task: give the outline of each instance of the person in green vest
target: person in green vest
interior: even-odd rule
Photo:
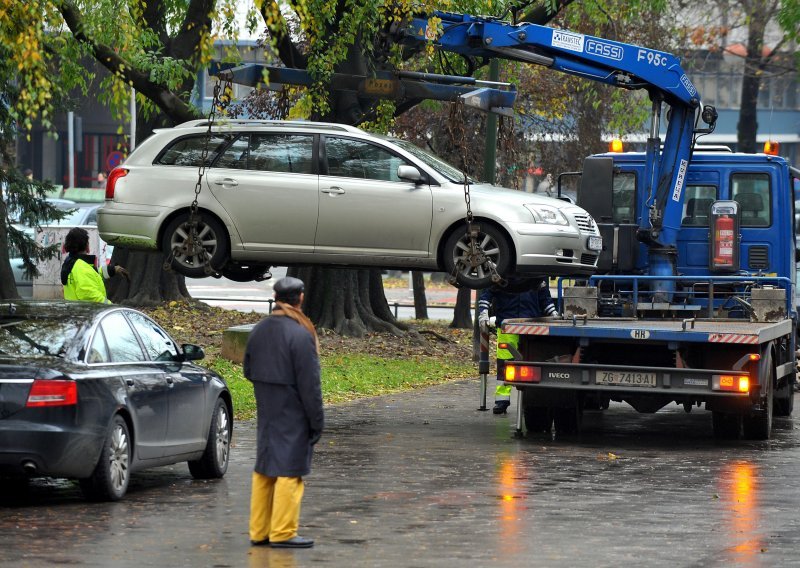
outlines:
[[[104,303],[111,303],[107,298],[104,280],[119,275],[129,280],[129,273],[124,267],[117,265],[106,266],[103,262],[98,269],[96,255],[89,255],[89,236],[87,231],[80,227],[74,227],[67,234],[64,243],[64,249],[68,254],[64,261],[61,271],[61,281],[64,288],[64,299],[69,300],[86,301]]]
[[[547,278],[510,278],[504,286],[494,285],[482,291],[479,298],[478,307],[479,311],[478,320],[482,327],[497,326],[497,344],[506,343],[518,347],[518,335],[503,333],[501,327],[505,319],[548,317],[556,316],[557,312],[550,293]],[[499,383],[496,389],[493,414],[504,414],[510,405],[511,386]],[[497,347],[497,363],[498,381],[503,379],[503,361],[513,358],[509,350]],[[490,309],[494,315],[490,318]]]

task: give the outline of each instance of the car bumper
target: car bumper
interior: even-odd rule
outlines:
[[[589,248],[590,237],[600,237],[599,233],[583,233],[570,226],[560,227],[538,224],[521,224],[514,227],[515,244],[517,253],[516,270],[521,273],[537,273],[555,276],[566,275],[592,275],[596,270],[596,266],[600,251]]]
[[[109,244],[139,250],[155,250],[159,249],[158,240],[158,232],[164,220],[173,209],[155,205],[150,206],[118,204],[113,202],[98,210],[98,229],[101,238]]]
[[[77,478],[84,478],[90,476],[96,465],[105,437],[104,433],[72,429],[60,426],[34,423],[27,421],[5,420],[0,423],[0,474],[14,476],[43,476]]]

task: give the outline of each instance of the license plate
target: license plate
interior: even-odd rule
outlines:
[[[606,371],[597,371],[596,376],[596,384],[643,387],[656,387],[656,373],[634,372]]]
[[[602,237],[598,236],[590,236],[588,239],[588,243],[587,245],[590,250],[597,251],[602,251]]]

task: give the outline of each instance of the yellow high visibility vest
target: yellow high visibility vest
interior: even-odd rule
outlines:
[[[519,346],[519,335],[504,333],[498,330],[497,335],[497,342],[498,346],[496,352],[496,356],[498,360],[506,360],[514,358],[510,351],[506,349],[502,349],[499,347],[500,343],[506,343],[516,348]]]

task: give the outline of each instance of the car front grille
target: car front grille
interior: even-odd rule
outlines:
[[[590,215],[583,213],[575,213],[574,217],[581,233],[595,234],[596,230],[596,225],[593,219]]]
[[[595,264],[597,260],[597,255],[591,254],[582,254],[580,258],[580,263],[582,264],[591,265],[595,265]]]

